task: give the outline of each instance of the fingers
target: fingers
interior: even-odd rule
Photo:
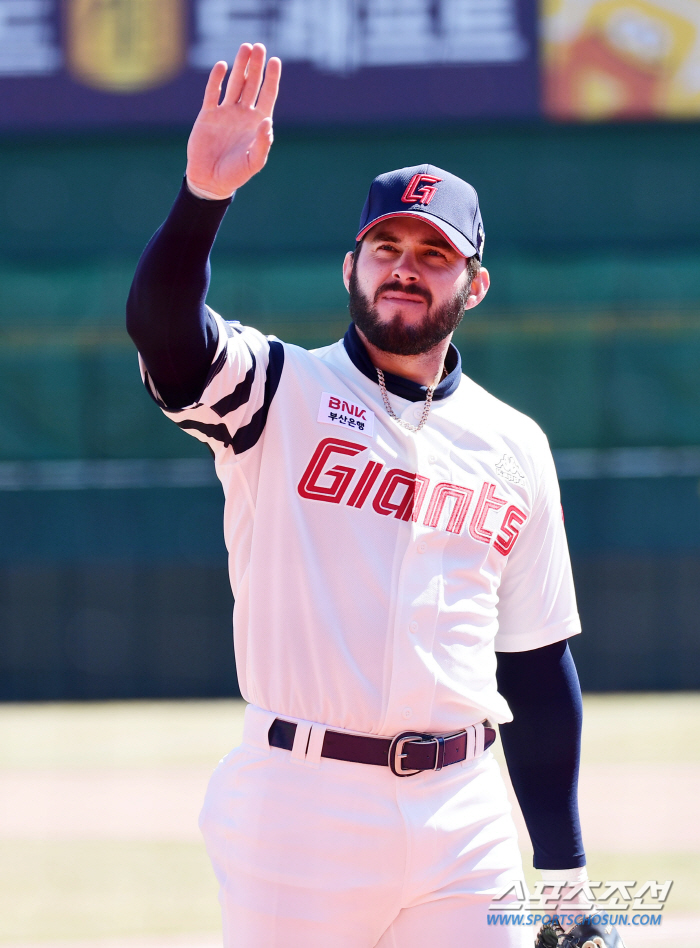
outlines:
[[[263,44],[252,45],[245,43],[240,46],[233,64],[227,85],[223,103],[227,105],[238,104],[245,108],[256,107],[265,117],[271,117],[278,94],[281,71],[281,61],[276,57],[272,57],[265,68],[266,49]],[[221,89],[227,66],[225,62],[221,61],[216,63],[210,74],[204,96],[203,107],[212,108],[218,106],[221,95]]]
[[[269,60],[266,68],[264,81],[258,98],[257,107],[260,112],[265,116],[271,117],[278,93],[281,73],[281,62],[278,58],[274,57]]]
[[[252,175],[263,169],[267,159],[273,139],[272,126],[272,120],[268,117],[263,120],[258,127],[254,141],[248,152],[248,165]]]
[[[254,106],[259,92],[263,76],[266,53],[264,45],[256,43],[253,47],[251,52],[243,88],[240,94],[240,106],[247,108]]]
[[[231,73],[229,77],[225,98],[225,102],[230,103],[236,103],[240,98],[246,79],[246,73],[253,48],[251,44],[244,43],[240,46],[232,67]]]
[[[227,70],[227,64],[223,61],[219,61],[213,67],[208,79],[203,99],[203,108],[215,108],[219,103],[222,83]]]

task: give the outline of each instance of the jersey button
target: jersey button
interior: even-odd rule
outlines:
[[[428,461],[430,464],[434,464],[438,461],[436,455],[432,454],[428,456]]]
[[[405,707],[402,711],[402,717],[407,720],[411,718],[412,714],[412,709],[409,707]]]
[[[415,620],[410,623],[409,628],[412,633],[417,633],[419,628],[418,624]]]
[[[415,407],[413,411],[414,417],[419,420],[422,416],[424,408],[422,404],[419,406]]]
[[[419,553],[425,553],[427,549],[427,543],[424,541],[419,542],[419,543],[417,548]]]

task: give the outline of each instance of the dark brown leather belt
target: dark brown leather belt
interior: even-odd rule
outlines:
[[[464,730],[444,737],[408,731],[398,735],[393,739],[355,735],[326,729],[323,742],[321,756],[327,758],[389,767],[396,776],[405,777],[428,770],[440,770],[445,766],[464,761],[468,752],[468,731]],[[297,724],[277,717],[272,724],[268,733],[269,745],[292,751]],[[484,723],[484,751],[494,743],[497,731],[489,725]]]

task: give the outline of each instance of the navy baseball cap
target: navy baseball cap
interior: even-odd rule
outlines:
[[[430,164],[425,164],[392,171],[378,176],[372,183],[362,213],[356,241],[360,241],[370,228],[380,221],[398,216],[408,216],[424,220],[436,228],[459,253],[466,257],[476,256],[481,262],[484,242],[484,233],[477,193],[471,185],[454,175]]]

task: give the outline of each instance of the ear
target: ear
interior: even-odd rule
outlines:
[[[485,268],[481,267],[472,282],[469,295],[465,306],[465,310],[471,309],[478,305],[484,298],[490,286],[490,276],[488,272]]]
[[[349,292],[349,285],[354,263],[354,259],[353,252],[348,251],[345,256],[343,264],[343,279],[345,287]]]

